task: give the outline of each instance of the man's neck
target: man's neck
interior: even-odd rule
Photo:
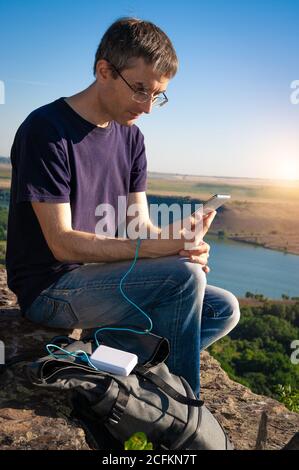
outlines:
[[[99,127],[105,128],[109,125],[110,121],[108,114],[106,113],[101,105],[101,101],[94,83],[89,86],[89,87],[82,91],[65,99],[66,103],[77,113],[86,120]]]

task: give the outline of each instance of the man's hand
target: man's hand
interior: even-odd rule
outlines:
[[[202,240],[208,231],[217,213],[215,210],[199,219],[193,216],[194,214],[191,215],[191,231],[195,231],[196,224],[201,222],[202,226],[202,230],[200,233],[200,239],[199,241],[194,238],[194,246],[190,249],[186,250],[186,249],[180,251],[179,254],[182,256],[189,256],[190,261],[196,263],[203,265],[203,269],[205,273],[209,273],[210,269],[207,264],[210,250],[210,246]],[[190,240],[187,241],[190,243]]]
[[[204,238],[204,237],[208,231],[217,213],[216,211],[213,211],[206,215],[202,215],[202,220],[200,216],[195,216],[194,212],[191,216],[191,230],[195,230],[196,223],[200,224],[201,222],[202,226],[202,230],[201,237]]]
[[[190,261],[198,264],[202,264],[204,272],[208,273],[211,269],[207,266],[209,255],[210,247],[206,242],[202,241],[196,246],[195,246],[190,250],[181,250],[179,253],[180,256],[185,256],[189,257]]]
[[[183,238],[188,233],[190,236],[190,240],[185,237],[186,241],[190,241],[192,243],[196,238],[191,236],[193,234],[198,235],[200,239],[203,239],[210,227],[217,213],[218,212],[214,211],[202,216],[194,213],[182,220],[178,220],[166,227],[162,228],[162,234],[164,230],[169,234],[170,238]],[[199,227],[202,230],[198,230]]]

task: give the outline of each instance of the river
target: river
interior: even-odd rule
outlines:
[[[287,254],[257,246],[230,240],[220,240],[215,237],[206,237],[205,239],[211,246],[209,261],[211,271],[208,275],[208,283],[214,285],[230,290],[239,297],[243,297],[247,291],[262,294],[269,298],[278,299],[283,294],[290,296],[299,296],[299,256],[291,254]]]

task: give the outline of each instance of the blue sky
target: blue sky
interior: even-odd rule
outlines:
[[[279,0],[220,0],[150,1],[122,0],[116,1],[84,0],[0,0],[0,79],[5,85],[5,103],[0,105],[0,155],[8,156],[17,127],[32,110],[61,96],[68,96],[88,86],[93,80],[92,69],[95,51],[102,35],[109,25],[120,16],[137,16],[157,23],[170,37],[178,53],[180,64],[178,75],[170,82],[168,90],[169,103],[163,108],[153,111],[151,115],[143,117],[137,122],[145,136],[149,171],[205,175],[274,178],[299,178],[299,104],[292,104],[290,100],[292,82],[299,79],[299,1]]]

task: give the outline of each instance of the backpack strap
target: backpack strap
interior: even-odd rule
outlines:
[[[139,375],[150,381],[158,387],[169,396],[180,403],[191,406],[199,407],[203,406],[204,402],[203,401],[184,396],[167,383],[156,374],[155,374],[145,367],[141,365],[137,365],[134,369],[134,372]]]
[[[117,425],[121,419],[122,416],[125,410],[130,396],[130,392],[119,382],[118,383],[119,389],[117,398],[106,420],[107,421],[112,425]]]
[[[188,409],[188,419],[185,427],[183,431],[178,437],[173,439],[168,449],[169,450],[189,449],[192,443],[198,434],[201,423],[202,417],[202,407],[198,408],[195,408],[191,405]],[[187,396],[192,397],[193,392],[190,386],[186,380],[182,376],[181,380],[186,391]]]

